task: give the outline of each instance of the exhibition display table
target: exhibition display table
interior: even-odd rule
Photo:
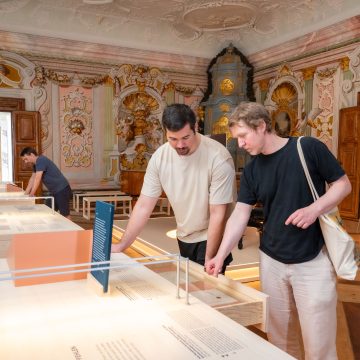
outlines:
[[[135,241],[132,245],[134,249],[145,256],[164,254],[171,254],[179,252],[176,236],[176,222],[174,217],[160,217],[148,219],[149,220]],[[245,233],[243,242],[244,246],[243,250],[235,249],[232,251],[233,259],[232,263],[227,267],[226,276],[235,280],[239,280],[243,282],[259,280],[259,235],[256,228],[248,227]],[[113,236],[115,240],[120,239],[126,227],[128,220],[114,220]]]
[[[148,268],[128,258],[123,254],[113,254],[112,259],[122,259],[125,265],[110,271],[110,293],[103,296],[97,296],[87,280],[81,280],[29,286],[15,287],[12,281],[0,281],[0,358],[10,360],[36,359],[41,360],[72,360],[76,359],[93,360],[183,359],[243,359],[266,360],[270,359],[285,360],[292,358],[263,339],[202,302],[198,299],[190,295],[190,305],[186,304],[184,292],[180,292],[180,299],[176,299],[176,289],[174,285]],[[6,260],[0,260],[1,272],[7,269]]]
[[[258,291],[222,275],[217,278],[207,275],[204,271],[202,266],[190,261],[190,293],[197,297],[224,314],[241,324],[246,326],[251,325],[256,325],[264,331],[266,331],[267,325],[267,306],[268,296]],[[138,252],[146,256],[163,255],[174,254],[179,252],[176,236],[176,223],[174,217],[162,217],[150,219],[131,247]],[[175,284],[175,267],[169,265],[165,267],[156,265],[152,269]],[[113,226],[113,241],[120,241],[123,232],[127,224],[128,220],[115,220]]]

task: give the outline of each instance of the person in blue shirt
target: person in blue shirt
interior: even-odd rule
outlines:
[[[33,165],[33,173],[26,188],[25,193],[31,196],[34,196],[42,181],[46,187],[54,198],[55,210],[60,212],[60,214],[68,218],[70,217],[70,208],[69,203],[72,193],[70,186],[67,180],[56,165],[44,155],[38,155],[36,150],[31,147],[27,147],[22,150],[20,155],[23,161]]]

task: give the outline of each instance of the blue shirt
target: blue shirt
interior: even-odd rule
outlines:
[[[57,166],[49,159],[45,156],[41,155],[37,158],[34,168],[34,172],[43,171],[42,181],[49,191],[54,194],[62,190],[69,185],[68,181],[63,175]]]

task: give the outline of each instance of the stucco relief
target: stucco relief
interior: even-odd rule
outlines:
[[[60,121],[61,143],[61,165],[67,168],[86,168],[88,169],[93,167],[93,114],[92,110],[93,96],[92,89],[86,89],[73,86],[67,87],[59,86],[60,106]]]
[[[342,83],[341,102],[341,108],[355,106],[357,105],[357,93],[360,92],[360,46],[358,46],[352,53],[348,55],[349,59],[349,69],[351,74],[351,78],[344,79]]]
[[[273,121],[273,127],[279,129],[279,134],[283,134],[283,136],[293,135],[295,133],[297,122],[303,117],[304,105],[304,86],[302,74],[294,72],[289,64],[284,64],[278,68],[277,76],[269,82],[269,89],[264,104],[271,114]]]
[[[0,60],[4,67],[3,73],[0,66],[0,85],[4,97],[20,97],[25,98],[26,104],[26,110],[33,111],[39,111],[41,115],[41,143],[42,151],[45,151],[50,145],[52,140],[50,134],[49,128],[51,122],[49,118],[50,114],[50,106],[48,93],[49,89],[45,88],[43,82],[39,81],[39,74],[36,65],[25,58],[17,54],[5,51],[0,51]]]
[[[359,45],[349,56],[350,60],[349,64],[349,68],[351,71],[353,75],[353,82],[360,82],[360,47]]]
[[[35,98],[36,104],[36,109],[40,112],[41,118],[41,129],[40,133],[41,141],[41,147],[43,152],[50,147],[52,143],[51,128],[51,100],[49,95],[50,91],[50,86],[46,86],[44,87],[35,87],[36,99]]]
[[[333,114],[334,92],[334,83],[333,79],[331,79],[325,83],[324,82],[317,84],[318,96],[319,96],[318,101],[319,106],[323,111],[317,122],[316,133],[316,137],[321,138],[328,137],[332,137]]]
[[[28,3],[31,1],[29,0],[2,0],[0,4],[0,12],[12,12],[17,10],[23,7]]]
[[[338,113],[339,111],[337,101],[339,95],[337,89],[339,86],[340,68],[338,63],[327,67],[317,69],[314,79],[314,98],[313,103],[323,110],[314,121],[313,137],[315,136],[326,144],[330,148],[332,152],[336,154],[337,150],[338,124]]]
[[[119,67],[111,69],[110,75],[114,82],[113,116],[117,138],[121,169],[128,169],[141,170],[146,168],[149,159],[151,155],[164,141],[164,136],[160,121],[162,110],[165,105],[165,101],[163,97],[164,92],[170,87],[174,87],[170,80],[158,68],[152,68],[142,65],[136,65],[124,64]]]

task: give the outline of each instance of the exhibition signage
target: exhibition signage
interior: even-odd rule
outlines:
[[[111,252],[112,230],[113,224],[114,210],[114,206],[111,204],[99,201],[96,201],[95,218],[94,224],[93,241],[92,258],[92,262],[98,262],[109,261]],[[109,270],[99,270],[95,271],[91,271],[91,274],[101,285],[105,294],[108,290]],[[92,265],[92,269],[95,269],[99,267],[104,267],[104,265]]]

